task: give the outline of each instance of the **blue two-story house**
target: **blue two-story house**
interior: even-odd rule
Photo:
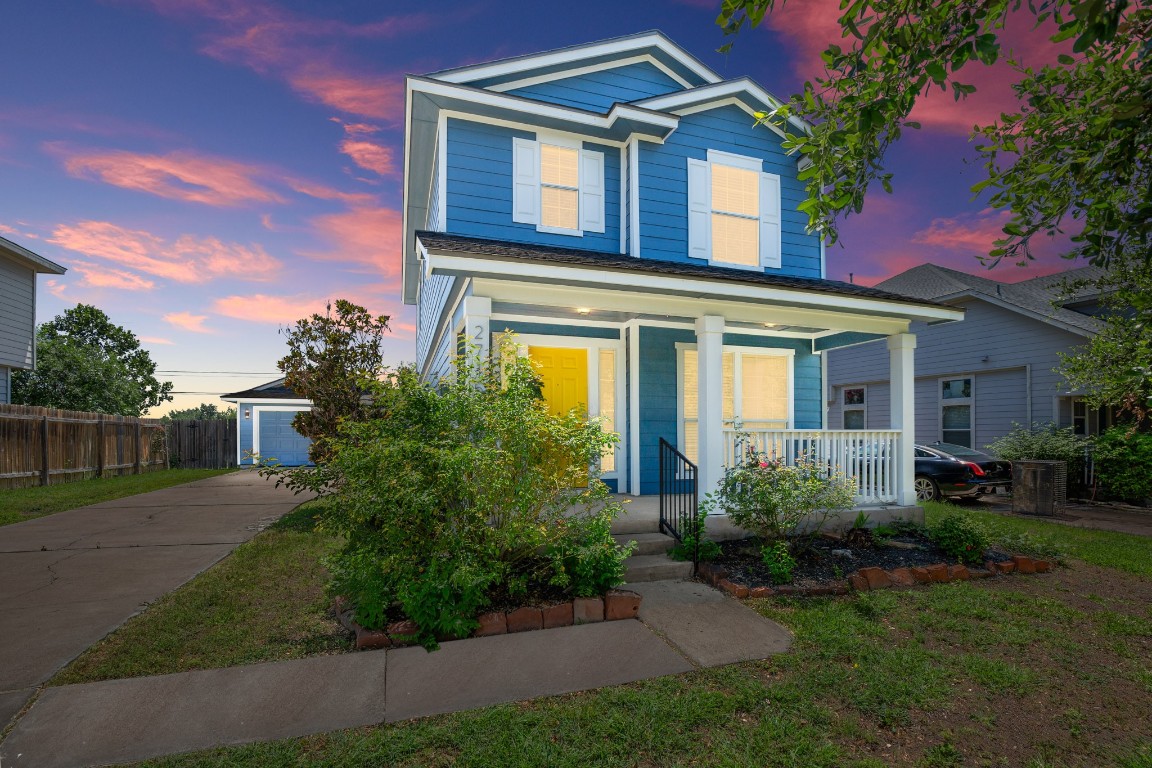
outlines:
[[[735,454],[737,425],[766,450],[786,457],[807,450],[832,459],[858,478],[861,503],[912,503],[913,323],[962,319],[961,309],[825,279],[823,238],[807,230],[796,158],[781,149],[783,132],[757,125],[753,114],[779,103],[759,85],[746,78],[726,80],[657,31],[537,54],[407,78],[403,299],[418,306],[417,358],[423,378],[432,382],[448,373],[452,357],[465,341],[489,351],[497,335],[510,330],[540,369],[546,401],[557,412],[580,405],[622,436],[616,452],[603,458],[604,479],[621,493],[652,494],[659,488],[659,440],[666,440],[699,465],[701,494],[712,487]],[[823,352],[864,338],[887,338],[894,403],[889,430],[825,432]]]

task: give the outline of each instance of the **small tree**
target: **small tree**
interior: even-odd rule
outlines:
[[[155,377],[156,364],[133,333],[113,323],[104,312],[94,306],[80,304],[40,326],[37,332],[37,364],[34,370],[13,372],[13,402],[27,405],[139,417],[150,408],[171,400],[172,382],[161,382]]]
[[[202,403],[196,407],[171,411],[160,419],[165,423],[181,420],[228,420],[237,418],[236,408],[230,407],[221,410],[214,404]]]
[[[389,316],[373,316],[368,310],[347,300],[340,299],[327,307],[326,315],[315,314],[282,331],[286,335],[289,352],[277,365],[285,375],[285,385],[300,396],[311,401],[312,409],[298,412],[292,424],[296,431],[312,440],[308,456],[317,466],[326,463],[331,454],[331,443],[343,422],[365,420],[372,406],[365,396],[366,388],[384,374],[383,337],[388,330]]]

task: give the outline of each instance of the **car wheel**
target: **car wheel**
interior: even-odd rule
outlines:
[[[930,477],[920,475],[915,477],[914,481],[914,485],[917,501],[921,502],[938,500],[940,496],[939,488],[936,482]]]

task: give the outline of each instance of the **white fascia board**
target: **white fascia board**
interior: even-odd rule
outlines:
[[[607,55],[622,54],[649,47],[656,47],[708,83],[720,82],[723,78],[661,34],[653,32],[634,36],[525,56],[435,73],[436,78],[447,82],[458,83],[487,79],[554,66],[577,63],[581,60]]]
[[[578,286],[667,296],[763,303],[766,309],[780,306],[814,310],[825,313],[846,312],[902,321],[960,320],[965,316],[963,310],[817,292],[811,292],[722,280],[568,266],[525,261],[493,259],[475,256],[429,251],[430,272],[534,283],[542,291],[545,287]],[[791,325],[802,325],[798,322],[787,322]],[[626,273],[627,283],[621,280]]]
[[[661,111],[679,113],[683,110],[699,111],[700,107],[744,95],[774,109],[780,106],[784,103],[769,93],[758,84],[748,78],[739,78],[693,89],[649,98],[636,101],[633,105]],[[803,132],[811,131],[811,125],[795,116],[788,121]]]
[[[67,269],[3,237],[0,237],[0,254],[6,255],[14,260],[31,268],[37,273],[63,275]]]
[[[644,54],[620,59],[615,59],[586,66],[556,71],[548,74],[533,76],[489,86],[488,90],[503,92],[568,78],[614,69],[639,63],[649,63],[676,82],[684,88],[692,88],[691,84],[664,64],[649,54]]]
[[[219,399],[229,402],[237,403],[242,402],[257,405],[281,405],[299,407],[312,407],[312,401],[305,399],[269,398],[238,398],[220,397]]]
[[[409,76],[407,83],[410,93],[423,93],[502,109],[543,118],[567,122],[575,126],[606,130],[611,130],[619,119],[629,119],[668,131],[674,130],[680,121],[677,116],[635,105],[616,103],[606,115],[585,110],[561,106],[473,87]]]

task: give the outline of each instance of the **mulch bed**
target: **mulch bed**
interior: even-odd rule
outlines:
[[[1053,564],[994,550],[987,550],[982,558],[983,566],[962,566],[925,536],[917,533],[908,533],[885,540],[854,542],[829,535],[818,536],[798,555],[792,581],[783,585],[774,584],[769,570],[762,560],[761,549],[765,542],[757,537],[720,542],[721,555],[711,562],[701,564],[699,574],[701,578],[739,597],[777,594],[844,594],[854,589],[873,589],[885,586],[910,586],[914,584],[980,578],[1017,571],[1024,573],[1047,572]]]

